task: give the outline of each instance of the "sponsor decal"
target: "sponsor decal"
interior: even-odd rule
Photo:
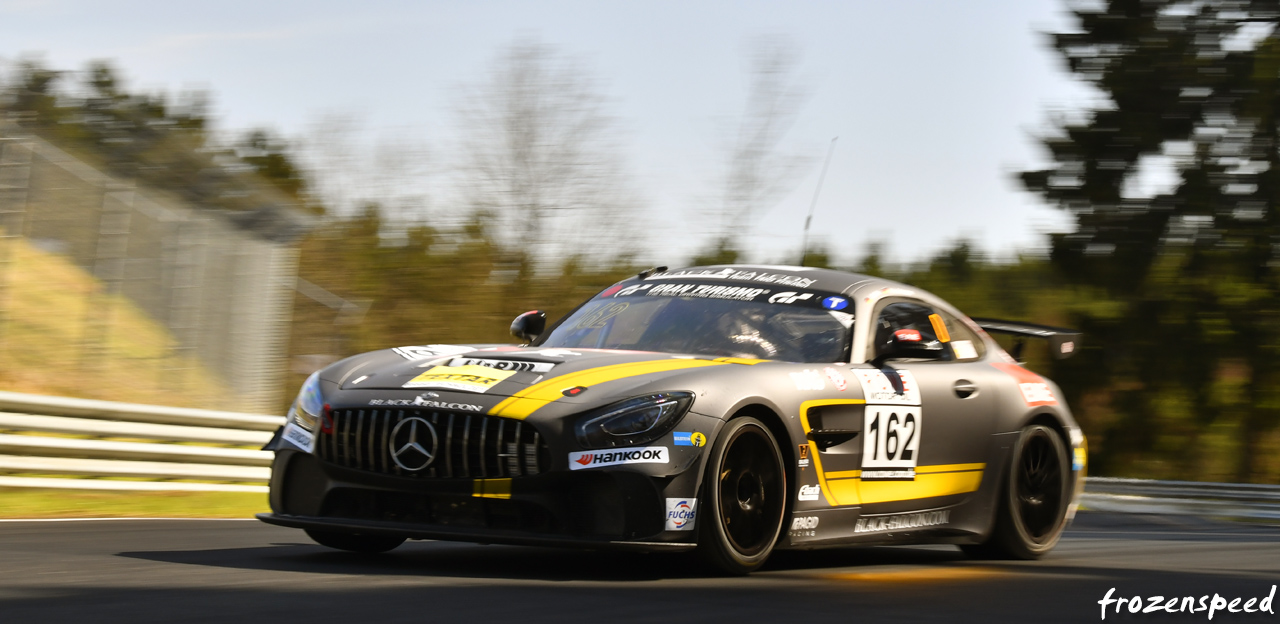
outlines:
[[[374,406],[397,407],[423,407],[457,411],[480,412],[485,410],[483,406],[461,403],[444,402],[432,400],[432,397],[439,398],[437,393],[425,393],[411,399],[371,399],[367,405]]]
[[[613,295],[624,287],[621,285],[614,285],[601,292],[598,296],[600,298],[605,298],[609,297]]]
[[[819,499],[820,492],[820,487],[817,485],[802,485],[799,489],[797,499],[799,501],[815,501]]]
[[[816,537],[816,529],[819,524],[819,517],[815,516],[794,517],[788,534],[792,537]]]
[[[972,359],[978,357],[977,352],[971,341],[963,340],[958,340],[951,343],[954,355],[959,360]]]
[[[807,390],[818,391],[825,389],[825,382],[823,376],[815,370],[810,369],[806,369],[801,372],[793,372],[789,374],[797,389],[803,391]]]
[[[1073,454],[1073,471],[1078,472],[1087,464],[1087,451],[1083,448],[1075,448]]]
[[[647,290],[644,296],[658,296],[704,298],[743,301],[752,301],[761,295],[769,293],[767,289],[738,286],[688,284],[673,283],[670,284],[645,285]],[[626,292],[625,288],[618,296],[622,296]]]
[[[922,339],[922,335],[918,330],[912,329],[899,329],[894,332],[895,339],[899,342],[920,342]]]
[[[809,451],[809,446],[806,444],[800,444],[798,448],[798,466],[802,469],[806,468],[810,466]]]
[[[847,384],[846,380],[843,376],[837,369],[830,367],[825,367],[824,371],[827,377],[833,384],[837,390],[842,392],[847,389]]]
[[[798,293],[789,291],[785,291],[772,295],[767,301],[772,304],[790,304],[799,301],[807,300],[813,297],[813,293]]]
[[[647,463],[657,463],[666,464],[669,460],[668,447],[645,447],[635,448],[573,452],[569,454],[569,461],[571,470],[628,464]]]
[[[945,525],[949,523],[950,510],[928,512],[861,518],[856,521],[854,533],[862,533],[907,530]]]
[[[581,394],[587,390],[587,388],[582,386],[577,386],[569,388],[563,390],[562,394],[567,397],[572,397],[577,396]]]
[[[308,452],[314,451],[314,435],[294,423],[289,423],[282,433],[282,438],[299,447]]]
[[[1046,383],[1040,382],[1034,383],[1023,383],[1019,384],[1020,390],[1028,406],[1047,405],[1053,405],[1057,404],[1056,398]]]
[[[1075,346],[1073,341],[1066,341],[1060,344],[1060,352],[1065,355],[1070,354],[1074,352]]]
[[[403,388],[438,388],[483,393],[490,389],[501,381],[515,374],[516,371],[502,371],[483,366],[469,365],[460,367],[444,366],[436,366],[420,374],[405,384]]]
[[[1036,374],[1016,364],[998,363],[992,363],[993,366],[1015,378],[1018,383],[1020,391],[1028,407],[1038,406],[1057,405],[1056,397],[1043,378]]]
[[[449,362],[449,366],[482,366],[502,370],[521,372],[543,373],[550,372],[555,365],[554,363],[546,363],[512,360],[504,360],[473,358],[456,358]]]
[[[717,270],[707,269],[672,271],[656,274],[648,277],[649,280],[679,278],[704,278],[740,281],[751,281],[763,283],[776,284],[796,288],[808,288],[814,284],[816,280],[786,274],[736,270],[731,268]]]
[[[823,308],[830,310],[840,311],[848,307],[849,300],[843,297],[831,296],[823,299],[821,303]]]
[[[861,385],[867,404],[886,404],[919,405],[921,401],[918,387],[910,371],[902,370],[894,371],[893,380],[881,370],[857,368],[852,370]]]
[[[453,355],[470,352],[475,350],[474,348],[454,345],[436,345],[409,346],[393,348],[394,352],[408,360],[414,360]]]
[[[666,505],[665,530],[682,531],[692,530],[695,525],[697,499],[667,498]]]
[[[705,435],[699,432],[674,432],[674,444],[677,446],[686,446],[701,447],[706,444],[706,439]]]

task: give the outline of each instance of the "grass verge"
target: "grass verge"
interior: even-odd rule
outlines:
[[[269,511],[267,495],[259,493],[221,492],[110,492],[29,488],[0,488],[0,518],[71,518],[94,517],[172,517],[195,518],[251,518],[256,513]]]

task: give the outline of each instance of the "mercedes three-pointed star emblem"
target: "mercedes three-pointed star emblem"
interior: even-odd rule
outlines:
[[[437,435],[431,423],[419,417],[410,417],[400,421],[392,431],[388,449],[394,462],[402,469],[412,472],[423,470],[433,462],[438,442]]]

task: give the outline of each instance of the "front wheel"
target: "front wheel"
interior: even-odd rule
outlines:
[[[1014,448],[1008,478],[1003,488],[995,529],[986,543],[961,547],[967,554],[991,558],[1037,559],[1045,555],[1056,545],[1066,524],[1065,517],[1070,498],[1070,481],[1071,469],[1064,443],[1055,431],[1043,425],[1032,425],[1023,429]]]
[[[699,524],[699,551],[713,565],[730,574],[747,574],[759,568],[771,553],[781,531],[786,505],[787,485],[780,451],[774,436],[759,420],[749,417],[740,417],[729,421],[713,445],[706,469],[703,487],[703,505],[707,513]]]
[[[381,553],[389,551],[399,546],[404,542],[406,538],[381,535],[348,533],[306,529],[307,535],[320,545],[341,550],[363,553]]]

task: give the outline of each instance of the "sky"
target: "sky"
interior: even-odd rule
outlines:
[[[748,260],[792,263],[798,259],[803,227],[830,140],[838,137],[812,220],[812,239],[845,265],[858,261],[871,241],[882,241],[892,262],[918,262],[964,238],[996,258],[1045,249],[1045,232],[1070,229],[1069,219],[1019,187],[1013,174],[1044,163],[1036,138],[1048,131],[1053,112],[1079,109],[1095,99],[1088,87],[1073,79],[1048,46],[1046,34],[1071,28],[1063,0],[772,1],[582,2],[548,0],[419,2],[222,1],[217,3],[44,0],[0,0],[0,60],[9,63],[35,52],[53,69],[80,69],[91,59],[110,59],[121,69],[131,90],[212,91],[218,127],[230,131],[264,126],[297,138],[327,115],[355,115],[367,136],[413,135],[433,149],[433,161],[448,161],[446,142],[459,87],[482,78],[501,49],[519,39],[536,39],[580,60],[599,78],[620,124],[645,211],[636,230],[648,232],[641,255],[662,264],[678,264],[715,234],[707,210],[722,186],[725,136],[745,107],[749,43],[760,36],[789,37],[803,54],[798,73],[808,93],[784,147],[813,157],[788,194],[751,221],[735,224]]]

